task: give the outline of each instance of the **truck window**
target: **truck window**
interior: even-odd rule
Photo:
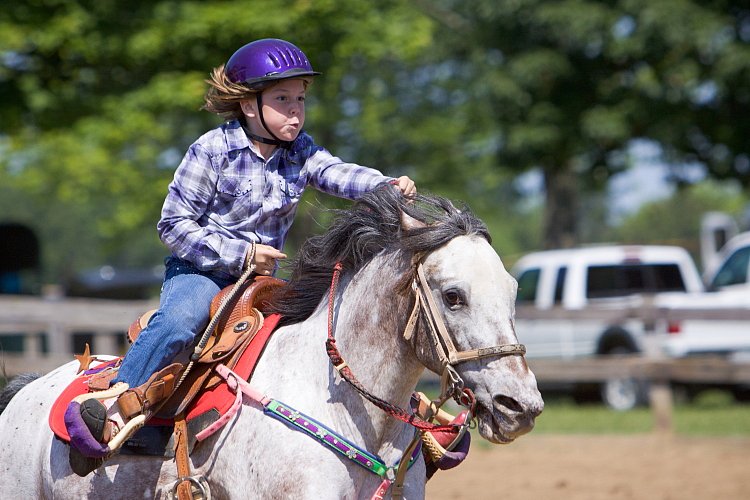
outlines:
[[[748,283],[748,268],[750,264],[750,247],[745,247],[732,254],[721,267],[711,284],[711,289],[716,289],[725,286],[736,284]]]
[[[685,291],[685,285],[677,264],[627,264],[626,265],[592,266],[588,268],[587,279],[587,298],[601,298],[622,296],[641,293],[651,293],[673,291]]]
[[[555,284],[554,303],[559,305],[562,301],[564,285],[567,272],[567,267],[561,267],[558,271]]]
[[[540,274],[540,269],[530,269],[521,273],[517,280],[518,281],[517,302],[533,303],[535,300]]]
[[[672,291],[685,292],[686,288],[681,271],[677,264],[670,264],[668,265],[656,265],[644,266],[644,270],[649,277],[650,283],[648,292],[668,292]]]

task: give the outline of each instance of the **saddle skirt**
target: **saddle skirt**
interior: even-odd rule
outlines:
[[[214,367],[221,363],[226,365],[243,378],[249,380],[270,336],[275,330],[280,319],[280,315],[270,315],[266,318],[253,306],[266,299],[272,288],[283,285],[284,281],[273,278],[260,278],[247,287],[228,307],[227,312],[219,321],[203,353],[181,385],[147,424],[133,435],[121,449],[121,453],[173,456],[172,435],[175,415],[184,412],[189,434],[189,449],[192,450],[197,440],[196,435],[216,422],[229,411],[236,398],[222,378],[214,372]],[[115,376],[122,358],[112,358],[98,364],[74,379],[53,404],[49,417],[49,425],[55,436],[66,442],[70,440],[64,421],[64,414],[71,400],[78,395],[90,392],[94,388],[100,388]],[[145,325],[142,318],[150,318],[150,312],[145,314],[130,327],[128,335],[132,343]],[[211,312],[213,316],[231,287],[227,287],[219,293],[212,303]]]

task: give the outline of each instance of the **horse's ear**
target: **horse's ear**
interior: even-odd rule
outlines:
[[[400,217],[402,230],[408,231],[427,227],[427,224],[411,216],[405,212],[401,210]]]

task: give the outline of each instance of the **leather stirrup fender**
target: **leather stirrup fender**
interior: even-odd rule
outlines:
[[[174,390],[177,380],[177,376],[184,367],[181,363],[173,363],[151,376],[147,382],[138,387],[129,389],[119,397],[117,402],[122,416],[129,419],[155,409],[157,405],[168,398]]]

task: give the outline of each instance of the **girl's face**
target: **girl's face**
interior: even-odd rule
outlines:
[[[301,78],[284,80],[264,90],[262,94],[263,117],[268,128],[276,138],[285,141],[294,141],[302,130],[305,119],[305,97],[307,82]],[[257,111],[257,103],[255,99],[249,99],[242,102],[242,109],[247,119],[247,123],[252,133],[269,139],[273,138],[263,126]]]

